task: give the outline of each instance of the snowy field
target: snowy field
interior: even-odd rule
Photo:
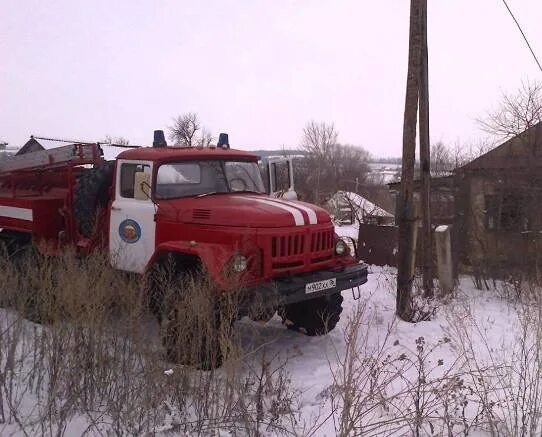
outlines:
[[[137,418],[131,415],[130,398],[114,398],[119,405],[94,401],[95,408],[79,414],[69,399],[54,402],[54,415],[46,405],[54,372],[37,375],[31,363],[42,360],[45,367],[52,368],[47,356],[35,357],[30,351],[17,366],[18,353],[45,328],[19,319],[14,312],[0,309],[0,325],[4,338],[0,352],[0,435],[200,435],[234,436],[247,435],[312,435],[316,436],[357,435],[408,436],[412,435],[473,436],[541,436],[542,388],[542,329],[539,324],[542,305],[536,296],[517,299],[518,286],[501,283],[486,291],[476,290],[471,277],[461,277],[456,296],[435,304],[435,313],[430,321],[408,324],[395,318],[395,269],[373,267],[358,299],[349,291],[345,291],[342,318],[334,331],[324,337],[308,337],[285,329],[277,316],[265,324],[244,319],[236,323],[234,333],[246,354],[238,380],[247,384],[234,389],[218,380],[230,381],[231,368],[226,366],[210,378],[208,374],[154,359],[151,372],[156,382],[148,407],[138,406]],[[189,416],[180,413],[181,404],[160,396],[161,392],[174,393],[172,386],[186,380],[205,382],[199,402],[188,402]],[[252,406],[244,411],[254,416],[243,420],[239,415],[221,422],[225,409],[221,402],[226,397],[235,398],[235,409],[243,401]],[[148,378],[149,371],[134,372],[131,361],[124,383],[138,388],[139,379]],[[143,331],[148,338],[145,342],[159,346],[158,329],[150,320]],[[127,417],[128,424],[119,425],[110,415],[116,408]],[[202,426],[196,425],[204,404],[213,411]],[[44,378],[41,391],[34,388],[38,377]],[[118,389],[119,380],[110,380],[111,390]],[[45,416],[58,418],[52,423],[41,420]],[[82,369],[71,367],[72,375]],[[106,388],[104,396],[113,398]],[[16,324],[23,329],[12,330]]]

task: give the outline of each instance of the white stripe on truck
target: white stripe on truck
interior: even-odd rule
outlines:
[[[317,224],[317,218],[316,214],[314,210],[304,205],[299,204],[295,202],[286,201],[281,199],[272,199],[273,201],[277,201],[284,204],[288,205],[303,211],[308,215],[309,220],[309,224]]]
[[[5,217],[22,220],[31,221],[33,220],[33,213],[32,209],[15,207],[7,206],[0,206],[0,217]]]
[[[291,213],[294,219],[296,226],[303,226],[305,223],[302,213],[298,210],[290,206],[286,205],[282,203],[278,203],[271,200],[259,198],[260,197],[251,197],[251,199],[256,201],[260,203],[275,207]]]

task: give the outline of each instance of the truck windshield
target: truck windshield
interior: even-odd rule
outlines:
[[[237,192],[246,191],[264,193],[265,190],[258,164],[254,162],[238,161],[187,161],[175,163],[162,164],[158,169],[155,191],[156,199],[166,199],[195,196],[206,194]]]

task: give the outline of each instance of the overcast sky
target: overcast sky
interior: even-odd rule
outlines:
[[[30,134],[96,140],[107,134],[127,137],[133,144],[149,144],[154,129],[165,129],[178,114],[193,110],[213,133],[229,132],[231,145],[243,149],[274,148],[299,145],[303,127],[308,120],[335,122],[341,142],[363,146],[376,156],[400,156],[408,42],[409,0],[341,0],[121,1],[100,0],[86,1],[3,0],[0,21],[0,138],[14,146],[24,143]],[[501,0],[429,0],[429,55],[432,141],[472,143],[482,136],[474,119],[496,104],[503,91],[516,89],[523,80],[542,80],[541,74]],[[537,54],[542,59],[542,0],[508,0]]]

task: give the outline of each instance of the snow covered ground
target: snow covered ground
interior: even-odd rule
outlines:
[[[363,286],[359,297],[345,290],[342,317],[336,329],[323,337],[308,337],[285,329],[277,316],[265,324],[244,319],[235,324],[235,334],[247,352],[255,367],[263,355],[276,358],[269,370],[281,367],[287,377],[284,382],[295,409],[278,422],[282,424],[268,431],[262,426],[259,435],[277,435],[279,427],[287,435],[333,436],[338,435],[416,435],[460,435],[481,436],[504,435],[540,435],[542,399],[542,335],[540,327],[540,306],[538,299],[523,305],[509,298],[513,290],[503,285],[488,291],[476,290],[471,277],[461,277],[456,296],[438,304],[430,321],[409,323],[398,320],[395,315],[395,270],[391,268],[370,267],[368,283]],[[92,429],[90,417],[74,416],[63,430],[64,435],[96,434],[113,435],[117,432],[105,424]],[[4,417],[4,423],[0,420],[0,435],[24,435],[19,424]],[[172,412],[171,417],[154,430],[163,435],[180,435]],[[21,410],[30,409],[40,400],[30,393],[21,397]],[[258,435],[255,430],[232,432],[231,427],[212,435]],[[0,323],[4,329],[14,317],[12,312],[0,309]],[[163,362],[164,378],[172,377],[180,369]],[[354,234],[354,229],[338,227],[339,234]],[[26,428],[27,435],[37,435],[37,428]],[[150,337],[159,343],[156,332],[150,327]],[[28,321],[28,332],[36,328]],[[1,351],[1,358],[9,351]]]
[[[360,359],[383,359],[390,354],[394,360],[404,354],[410,359],[415,360],[419,357],[418,352],[423,342],[426,371],[427,387],[422,388],[429,390],[430,380],[434,381],[434,387],[443,391],[442,386],[449,384],[454,374],[461,375],[466,387],[470,379],[464,375],[464,351],[456,331],[466,327],[476,342],[472,349],[479,354],[480,366],[489,366],[496,357],[497,351],[505,350],[514,339],[518,322],[516,312],[502,299],[489,292],[483,293],[474,289],[471,279],[467,277],[463,278],[455,301],[439,309],[432,320],[413,324],[398,320],[395,316],[394,270],[390,268],[371,267],[368,282],[363,288],[360,300],[355,300],[351,292],[344,292],[344,312],[336,329],[324,337],[306,337],[284,330],[278,318],[273,319],[263,328],[256,328],[252,322],[242,322],[238,331],[260,329],[261,341],[266,341],[271,352],[278,351],[289,357],[288,366],[292,381],[302,394],[300,408],[300,423],[306,425],[323,422],[315,435],[333,436],[338,434],[340,413],[333,414],[329,390],[334,381],[334,375],[342,372],[337,357],[344,357],[347,348],[345,338],[349,334],[349,320],[356,319],[356,311],[363,307],[359,328],[364,330],[358,339]],[[399,408],[412,409],[415,401],[413,392],[394,398],[394,392],[405,391],[405,382],[400,375],[388,375],[391,381],[382,383],[382,404],[373,411],[366,411],[366,420],[360,420],[357,425],[368,425],[382,422],[382,427],[377,427],[366,435],[414,435],[411,421],[398,419],[400,427],[392,426],[386,429],[385,422],[394,418],[394,407],[386,406],[385,395],[389,396],[389,403],[402,402]],[[459,413],[454,419],[453,435],[464,435],[463,431],[469,431],[469,435],[490,435],[485,426],[474,424],[474,415],[478,413],[478,408],[466,413],[465,424]],[[411,389],[419,376],[416,364],[409,363],[402,367],[403,361],[390,366],[385,372],[393,372],[403,368]],[[430,420],[424,421],[421,435],[431,435],[432,427],[435,435],[448,435],[442,420],[435,419],[430,426]],[[367,400],[366,404],[360,403],[360,408],[369,410],[373,401]],[[435,411],[423,411],[421,416],[436,416]],[[463,396],[464,393],[442,393],[447,396]],[[428,400],[428,404],[440,405],[440,400]],[[412,412],[402,412],[412,418]],[[471,388],[464,390],[470,393]]]

